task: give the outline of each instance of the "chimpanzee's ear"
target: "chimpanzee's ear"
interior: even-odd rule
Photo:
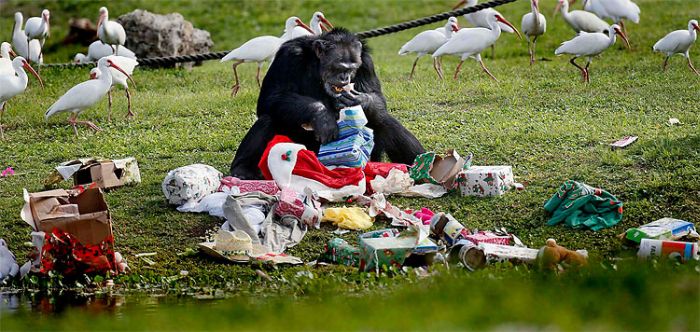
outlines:
[[[329,44],[329,42],[325,40],[321,39],[316,39],[318,40],[313,41],[312,46],[313,49],[318,58],[321,58],[323,54],[327,51]]]

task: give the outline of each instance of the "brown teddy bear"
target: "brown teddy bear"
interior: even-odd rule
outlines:
[[[539,268],[557,271],[569,267],[579,267],[587,265],[588,253],[584,250],[573,251],[558,245],[554,239],[548,239],[546,242],[546,246],[541,247],[537,256],[537,260]]]

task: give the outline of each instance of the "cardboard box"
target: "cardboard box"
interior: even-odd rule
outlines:
[[[418,236],[405,235],[382,237],[365,237],[361,236],[359,242],[361,254],[360,265],[360,270],[367,271],[378,271],[386,267],[400,267],[406,265],[408,260],[412,261],[412,266],[417,266],[429,264],[434,256],[437,252],[438,248],[431,240],[427,238],[418,243]],[[393,230],[385,234],[394,234]],[[367,233],[375,236],[376,232]]]
[[[22,210],[21,217],[26,222],[36,231],[51,232],[55,227],[69,233],[85,245],[92,245],[100,243],[113,233],[110,212],[101,189],[94,188],[83,191],[59,189],[35,193],[28,193],[25,189],[25,205]]]
[[[477,196],[481,197],[492,196],[499,196],[505,194],[514,184],[514,180],[511,166],[471,166],[469,169],[461,171],[457,176],[457,185],[459,186],[462,196]]]
[[[124,186],[125,185],[136,184],[141,182],[140,172],[135,158],[131,157],[115,160],[90,158],[78,159],[65,162],[56,167],[54,171],[46,180],[45,185],[50,186],[72,177],[75,185],[82,185],[95,183],[97,187],[106,189]]]
[[[697,234],[694,224],[686,221],[670,218],[663,218],[635,228],[631,228],[626,231],[626,238],[632,241],[639,243],[645,238],[663,240],[676,240],[688,235]]]
[[[428,152],[417,156],[409,171],[410,176],[414,180],[416,184],[429,183],[442,185],[448,190],[455,188],[455,181],[458,174],[464,167],[468,160],[463,159],[455,150],[451,150],[443,157],[438,155],[434,152]]]

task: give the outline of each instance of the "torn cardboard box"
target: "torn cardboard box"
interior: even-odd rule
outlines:
[[[74,185],[82,185],[95,183],[97,187],[106,189],[141,183],[140,173],[136,159],[132,157],[122,159],[114,160],[107,159],[87,158],[73,160],[65,162],[56,167],[52,174],[46,179],[45,184],[48,187],[73,177]]]
[[[45,232],[46,236],[41,253],[41,271],[46,272],[54,270],[66,275],[96,272],[104,273],[108,271],[117,272],[115,257],[111,217],[108,207],[101,189],[97,188],[83,190],[66,190],[60,189],[34,193],[24,192],[25,204],[21,212],[21,218],[31,226],[35,232]]]
[[[448,190],[454,189],[457,175],[466,166],[468,168],[471,162],[472,155],[470,154],[466,160],[459,155],[455,150],[450,150],[444,157],[440,156],[433,152],[428,152],[417,156],[413,164],[409,170],[409,174],[416,184],[426,183],[430,183],[442,185]]]

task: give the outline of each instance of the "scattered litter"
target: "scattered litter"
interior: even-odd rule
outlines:
[[[429,265],[439,248],[428,238],[421,239],[420,234],[411,231],[407,231],[397,236],[387,236],[375,237],[377,232],[371,232],[373,237],[366,237],[362,235],[359,242],[361,252],[360,271],[373,271],[378,272],[386,268],[408,266],[424,266]],[[386,230],[384,234],[395,234],[394,230]]]
[[[187,257],[196,255],[197,252],[194,249],[190,248],[186,248],[185,251],[177,253],[176,255],[182,257]]]
[[[562,269],[586,266],[588,258],[588,252],[584,250],[578,250],[574,251],[558,245],[554,239],[548,239],[545,246],[540,249],[537,256],[537,261],[540,268],[556,271]]]
[[[148,253],[143,253],[135,254],[135,257],[139,258],[142,257],[148,257],[157,255],[157,253],[155,252],[152,252]]]
[[[269,195],[276,195],[280,190],[275,181],[269,180],[242,180],[235,177],[228,176],[221,179],[218,191],[229,193],[241,193],[254,192],[256,191],[265,193]]]
[[[199,244],[200,249],[205,253],[214,257],[236,263],[247,263],[253,260],[269,261],[275,264],[290,264],[294,265],[303,263],[299,258],[282,254],[278,254],[270,253],[264,245],[259,244],[254,244],[246,232],[239,230],[233,232],[224,230],[219,230],[211,242],[204,242]]]
[[[324,252],[319,257],[318,261],[323,262],[357,267],[360,263],[360,252],[359,248],[353,246],[343,239],[337,238],[333,238],[326,244]]]
[[[461,196],[476,196],[480,197],[493,196],[499,196],[505,194],[515,183],[511,166],[472,166],[468,169],[462,170],[457,176],[457,184],[460,189]]]
[[[462,224],[449,214],[439,213],[434,215],[430,222],[430,231],[435,237],[445,243],[446,245],[451,246],[460,240],[464,239],[471,234],[469,230]]]
[[[438,155],[434,152],[428,152],[417,156],[409,171],[410,176],[414,180],[416,184],[429,183],[441,185],[449,191],[454,188],[457,174],[466,166],[469,167],[471,159],[471,153],[466,161],[454,150],[450,150],[444,157]]]
[[[156,262],[147,257],[141,256],[139,258],[150,266],[152,266],[156,265]]]
[[[629,228],[625,234],[627,239],[639,243],[645,238],[663,240],[677,240],[687,236],[698,238],[698,234],[693,223],[681,220],[670,218],[663,218],[636,228]]]
[[[459,263],[470,271],[474,271],[486,265],[486,257],[482,249],[479,248],[478,245],[468,240],[459,240],[450,248],[446,259],[449,265],[455,265]]]
[[[550,226],[563,222],[568,226],[575,229],[584,228],[588,228],[595,231],[616,225],[622,219],[623,213],[623,203],[610,193],[602,189],[592,187],[588,185],[571,180],[567,180],[544,205],[544,209],[553,215],[546,224]]]
[[[15,175],[15,172],[13,168],[12,167],[8,167],[0,173],[0,177],[7,177]]]
[[[185,166],[178,168],[169,172],[162,183],[162,189],[165,196],[169,203],[175,205],[189,207],[193,206],[203,198],[210,194],[216,192],[220,185],[220,181],[222,177],[222,173],[210,166],[202,164],[192,164],[194,165]]]
[[[303,271],[298,271],[294,276],[298,278],[303,277],[310,279],[314,279],[314,275],[311,271],[305,270],[301,270]]]
[[[109,159],[89,158],[85,158],[68,161],[60,164],[54,170],[47,178],[44,183],[46,187],[50,187],[72,177],[74,186],[86,185],[94,183],[96,187],[106,189],[141,183],[140,171],[136,159],[132,157],[114,160]]]
[[[333,234],[338,235],[342,235],[346,234],[350,232],[350,230],[338,228],[332,232]]]
[[[625,148],[638,140],[638,136],[626,136],[610,144],[611,149],[620,149]]]
[[[54,271],[65,276],[87,273],[102,273],[111,272],[115,274],[119,274],[119,267],[115,258],[111,216],[101,188],[90,188],[82,190],[66,190],[60,189],[34,193],[24,192],[25,204],[21,212],[21,218],[30,225],[36,233],[32,233],[33,241],[37,246],[40,259],[33,261],[40,266],[33,265],[31,269],[45,274]]]
[[[643,238],[641,241],[637,256],[643,259],[655,257],[660,257],[678,260],[681,262],[685,262],[691,260],[699,260],[698,245],[699,244],[691,242],[669,241]]]
[[[356,207],[345,207],[341,208],[326,208],[323,212],[322,222],[331,222],[336,226],[346,229],[355,230],[364,230],[370,228],[373,224],[373,220],[362,208]]]
[[[682,124],[680,120],[677,118],[669,118],[668,123],[671,126],[678,125]]]

